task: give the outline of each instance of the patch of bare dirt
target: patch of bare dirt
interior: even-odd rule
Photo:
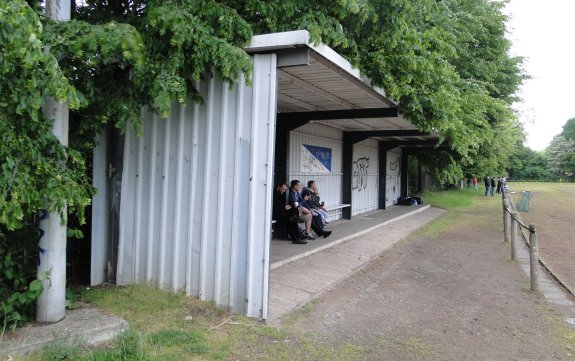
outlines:
[[[295,328],[314,332],[324,342],[335,344],[349,343],[363,346],[366,360],[571,360],[570,349],[565,349],[561,310],[552,310],[542,296],[527,291],[527,277],[518,265],[508,261],[509,247],[501,243],[501,219],[492,207],[478,209],[477,213],[471,212],[461,217],[473,217],[477,224],[454,227],[437,237],[414,236],[398,245],[364,269],[326,294],[312,308],[310,313],[296,321]]]

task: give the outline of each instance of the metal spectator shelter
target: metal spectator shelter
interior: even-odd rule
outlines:
[[[252,56],[254,67],[252,85],[247,85],[243,75],[235,86],[224,83],[216,77],[210,77],[198,83],[199,94],[206,100],[202,104],[174,105],[168,118],[162,119],[146,110],[142,110],[143,125],[140,136],[130,126],[120,141],[107,133],[100,134],[94,152],[93,183],[99,191],[93,200],[91,283],[95,285],[114,278],[117,284],[149,284],[208,300],[229,311],[263,319],[267,318],[273,184],[287,180],[289,132],[311,121],[343,130],[343,158],[342,201],[351,203],[351,169],[353,145],[368,138],[378,139],[380,155],[379,166],[385,172],[386,150],[414,142],[436,142],[436,134],[422,132],[398,114],[397,105],[385,97],[383,90],[374,87],[340,55],[323,44],[313,45],[306,30],[255,36],[246,51]],[[385,177],[380,177],[380,208],[385,208]],[[351,218],[351,210],[345,210],[344,217]]]
[[[337,128],[343,131],[343,147],[342,156],[343,166],[342,203],[350,204],[352,200],[352,158],[354,145],[368,138],[373,138],[379,140],[379,208],[384,210],[386,202],[386,173],[387,151],[394,148],[416,146],[420,144],[437,144],[438,136],[433,132],[422,132],[414,125],[399,115],[397,104],[387,98],[383,90],[372,86],[369,79],[361,76],[359,71],[340,55],[324,44],[315,45],[311,44],[308,31],[296,31],[283,33],[256,36],[250,47],[246,49],[250,54],[274,52],[278,55],[277,73],[278,84],[275,156],[274,183],[288,182],[289,164],[289,132],[311,122]],[[342,218],[351,219],[351,208],[344,208]],[[402,193],[407,193],[407,183],[402,188]]]

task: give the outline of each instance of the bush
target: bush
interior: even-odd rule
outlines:
[[[38,250],[36,228],[31,225],[22,229],[9,232],[5,229],[0,229],[0,328],[6,328],[13,329],[26,322],[33,319],[35,311],[35,302],[42,292],[43,288],[41,280],[36,279],[36,266]]]

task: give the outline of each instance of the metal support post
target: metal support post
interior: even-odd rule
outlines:
[[[65,206],[61,211],[64,216],[64,220],[57,211],[49,213],[45,210],[40,211],[40,218],[39,231],[40,235],[39,244],[39,257],[37,271],[39,275],[50,273],[49,280],[43,281],[44,290],[37,301],[37,308],[36,321],[41,322],[58,322],[65,317],[66,262],[66,237],[67,229],[65,216],[67,211]],[[46,97],[43,111],[46,117],[53,120],[53,133],[60,141],[62,145],[67,146],[68,142],[68,120],[69,114],[67,104],[61,103],[50,97]],[[65,21],[70,20],[71,12],[71,0],[46,0],[45,7],[47,17],[54,20]]]
[[[512,210],[510,212],[511,223],[510,221],[510,229],[511,235],[510,239],[511,247],[511,260],[515,261],[517,258],[517,253],[516,246],[517,242],[518,224],[516,218],[516,212]]]
[[[539,289],[538,278],[538,241],[536,231],[536,225],[532,222],[529,226],[529,230],[530,234],[529,239],[530,263],[530,285],[531,291],[536,291]]]

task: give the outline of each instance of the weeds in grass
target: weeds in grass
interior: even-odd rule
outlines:
[[[42,360],[49,361],[123,361],[127,360],[134,361],[149,361],[153,360],[148,356],[144,347],[145,341],[145,337],[140,333],[133,331],[126,331],[117,337],[110,348],[86,350],[82,347],[82,343],[77,339],[71,342],[62,339],[58,339],[44,349],[41,354]]]
[[[202,342],[205,338],[203,333],[199,331],[187,332],[183,331],[169,330],[163,330],[152,334],[149,338],[151,343],[156,345],[171,346],[176,346],[184,344],[189,344]]]
[[[53,361],[57,361],[78,360],[81,356],[83,352],[82,343],[77,339],[72,340],[68,341],[62,338],[58,338],[42,350],[42,356],[47,360]]]

